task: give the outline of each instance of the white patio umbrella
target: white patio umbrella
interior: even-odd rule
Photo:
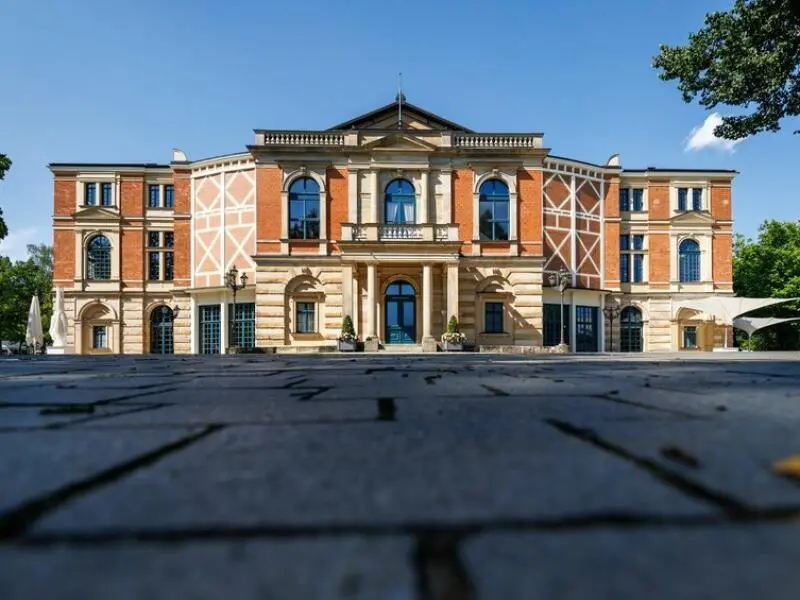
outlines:
[[[34,296],[32,299],[29,311],[26,335],[26,341],[28,345],[34,347],[37,343],[41,346],[44,341],[44,337],[42,325],[40,306],[38,296]]]

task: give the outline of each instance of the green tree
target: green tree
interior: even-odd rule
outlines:
[[[25,341],[28,314],[32,297],[38,295],[42,313],[43,329],[47,337],[52,309],[52,247],[45,245],[28,245],[29,257],[25,260],[13,262],[7,257],[0,257],[0,339],[15,342]]]
[[[800,297],[800,221],[785,222],[770,220],[760,226],[756,241],[737,234],[734,242],[733,261],[733,281],[734,291],[737,295],[747,297],[780,297],[785,298]],[[785,323],[755,333],[746,345],[753,349],[763,349],[786,350],[800,348],[800,323]],[[754,312],[751,316],[800,317],[795,302]]]
[[[4,154],[0,153],[0,181],[4,180],[5,174],[9,169],[12,163],[10,159]],[[7,226],[3,218],[2,206],[0,208],[0,240],[4,239],[8,235],[8,231]]]
[[[715,129],[715,136],[728,139],[739,139],[764,131],[779,131],[782,118],[800,115],[800,2],[796,0],[735,0],[731,11],[707,13],[704,28],[690,35],[686,46],[661,46],[652,66],[661,70],[660,78],[666,81],[677,80],[685,102],[690,102],[697,98],[702,106],[713,108],[719,105],[741,107],[751,111],[747,114],[723,117],[723,122]]]

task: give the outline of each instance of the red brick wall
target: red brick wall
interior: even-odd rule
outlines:
[[[731,193],[731,189],[729,185],[724,185],[712,185],[711,190],[711,214],[715,219],[724,220],[732,220]]]
[[[326,171],[328,195],[327,218],[327,235],[328,239],[337,240],[341,240],[341,224],[348,221],[348,174],[347,169],[340,169],[330,168]]]
[[[732,234],[728,232],[714,234],[712,245],[712,258],[714,287],[718,289],[728,290],[732,289]]]
[[[613,289],[619,287],[619,247],[620,223],[614,220],[619,218],[619,200],[620,178],[617,174],[606,177],[603,211],[605,218],[613,220],[605,222],[602,243],[605,247],[604,258],[604,287]]]
[[[144,247],[145,243],[143,230],[127,228],[121,231],[121,280],[126,283],[131,284],[137,284],[143,282],[144,264]]]
[[[127,216],[142,216],[144,209],[144,181],[142,175],[123,175],[121,178],[121,189],[120,210],[122,215]]]
[[[669,181],[650,181],[648,187],[649,218],[652,220],[664,220],[670,218],[669,185]]]
[[[75,234],[73,230],[54,230],[54,268],[53,277],[55,288],[59,283],[64,287],[72,287],[75,274]]]
[[[76,180],[75,176],[70,176],[56,175],[54,182],[54,216],[67,216],[71,215],[77,210],[76,187]]]
[[[471,244],[473,236],[473,197],[474,175],[471,169],[459,169],[454,171],[452,177],[453,184],[452,199],[453,197],[454,222],[459,225],[459,238],[462,242],[462,252],[467,253],[471,253]]]
[[[668,233],[652,233],[648,236],[649,252],[649,279],[651,288],[668,288],[670,279],[670,239]]]
[[[543,251],[542,214],[542,170],[519,170],[518,175],[518,187],[517,191],[518,197],[518,238],[520,242],[520,255],[542,255]]]
[[[191,216],[191,184],[190,171],[173,168],[174,186],[174,283],[174,287],[189,287],[191,280],[191,269],[190,265],[191,251],[191,221],[180,217],[184,215]]]
[[[281,169],[277,167],[258,167],[256,171],[256,227],[257,253],[275,253],[280,252],[281,213]]]

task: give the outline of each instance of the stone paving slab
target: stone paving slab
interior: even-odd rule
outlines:
[[[271,541],[209,542],[148,546],[120,546],[89,548],[54,547],[50,548],[0,547],[0,587],[4,600],[57,598],[61,600],[84,600],[88,598],[123,600],[159,599],[163,598],[261,600],[335,599],[340,600],[411,600],[415,599],[413,574],[410,563],[411,545],[408,539],[367,539],[352,537],[340,539],[308,539]]]
[[[602,530],[550,533],[499,533],[479,536],[463,544],[462,556],[477,592],[476,597],[482,599],[529,600],[533,598],[555,598],[566,600],[611,600],[646,598],[650,600],[705,600],[723,598],[793,600],[797,598],[797,566],[800,561],[800,528],[796,525],[765,525],[733,526],[694,528],[660,528],[638,531],[614,531]]]
[[[376,423],[356,426],[246,427],[224,430],[112,486],[76,501],[42,521],[37,531],[97,530],[107,528],[189,527],[199,524],[232,525],[336,523],[437,522],[507,518],[553,518],[580,513],[617,512],[668,514],[708,514],[716,510],[667,487],[634,467],[538,422],[516,423],[484,413],[473,419],[466,411],[459,421]]]
[[[117,432],[89,431],[74,433],[65,429],[48,431],[8,432],[0,434],[0,511],[4,511],[69,483],[84,479],[113,466],[164,445],[177,441],[193,431],[189,426],[183,431],[156,430],[145,435],[121,435]]]

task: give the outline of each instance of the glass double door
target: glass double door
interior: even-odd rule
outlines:
[[[405,282],[397,282],[388,286],[385,296],[385,339],[387,344],[412,344],[416,342],[416,301],[414,287]]]

